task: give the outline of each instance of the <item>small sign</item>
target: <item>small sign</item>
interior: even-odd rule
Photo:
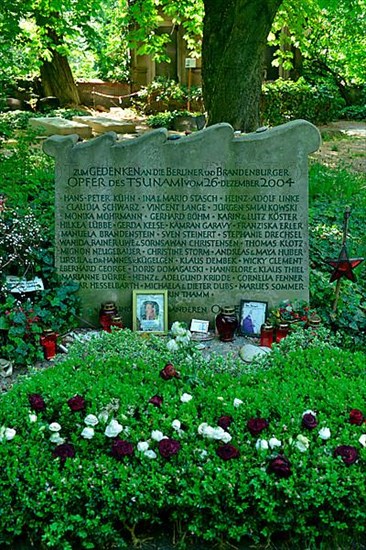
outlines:
[[[193,333],[197,333],[206,334],[208,333],[209,325],[209,321],[203,320],[192,319],[190,327],[190,331]]]
[[[23,278],[12,276],[6,276],[6,286],[8,290],[12,293],[25,293],[34,292],[38,290],[44,290],[44,285],[42,279],[38,277],[30,280],[27,280]]]
[[[197,60],[194,58],[185,58],[185,68],[196,68],[197,64]]]

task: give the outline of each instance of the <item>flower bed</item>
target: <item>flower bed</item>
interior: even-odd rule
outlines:
[[[366,497],[363,480],[365,472],[366,444],[364,367],[365,355],[324,348],[299,349],[283,354],[280,346],[272,355],[270,365],[256,364],[248,373],[228,359],[228,373],[215,371],[220,359],[215,357],[207,361],[191,347],[169,352],[164,341],[154,336],[147,340],[126,330],[100,336],[87,344],[75,345],[68,358],[51,369],[24,380],[0,399],[0,451],[3,468],[0,484],[0,543],[10,544],[19,536],[28,536],[38,547],[61,548],[128,548],[148,526],[164,524],[167,531],[178,525],[181,537],[189,546],[198,541],[260,542],[277,536],[290,537],[293,543],[305,540],[310,543],[345,536],[361,537],[365,534]]]

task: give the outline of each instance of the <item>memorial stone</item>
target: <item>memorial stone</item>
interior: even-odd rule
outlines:
[[[129,141],[118,142],[114,133],[108,133],[87,142],[77,143],[77,136],[53,136],[44,143],[44,152],[56,158],[56,265],[62,277],[79,281],[85,319],[95,322],[101,303],[109,301],[117,303],[125,325],[131,325],[132,289],[168,289],[169,324],[176,320],[189,322],[193,318],[214,320],[213,305],[238,305],[242,299],[267,301],[270,308],[285,299],[309,299],[308,225],[308,155],[320,146],[320,134],[312,124],[300,119],[262,132],[237,136],[230,125],[222,123],[173,141],[169,139],[166,129],[155,130]]]

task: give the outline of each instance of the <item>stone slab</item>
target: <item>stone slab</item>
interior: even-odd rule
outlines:
[[[53,136],[44,142],[44,152],[56,158],[56,265],[63,278],[79,280],[84,319],[95,323],[101,302],[116,301],[125,325],[132,326],[132,289],[168,289],[169,325],[176,320],[208,319],[213,327],[217,305],[240,305],[242,300],[268,302],[269,307],[277,306],[281,300],[309,300],[308,189],[308,155],[319,147],[320,135],[316,127],[306,121],[298,120],[258,133],[236,136],[230,124],[219,124],[176,140],[169,140],[166,129],[157,129],[132,140],[118,141],[115,133],[104,134],[87,142],[77,143],[77,136]]]
[[[65,136],[75,134],[86,139],[92,137],[92,130],[88,125],[58,117],[38,117],[29,119],[30,126],[45,135],[49,136],[56,135],[60,135]]]
[[[104,133],[112,131],[118,134],[135,133],[136,129],[136,124],[132,123],[133,122],[120,121],[106,117],[75,116],[73,118],[74,121],[85,124],[91,127],[94,132],[99,133]]]

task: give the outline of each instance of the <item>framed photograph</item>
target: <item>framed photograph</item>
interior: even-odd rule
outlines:
[[[159,333],[165,333],[168,329],[168,305],[167,290],[138,290],[133,290],[132,310],[133,314],[133,330],[140,332]]]
[[[260,334],[262,324],[264,324],[268,314],[268,302],[241,300],[240,309],[240,334],[247,336],[259,336]]]

